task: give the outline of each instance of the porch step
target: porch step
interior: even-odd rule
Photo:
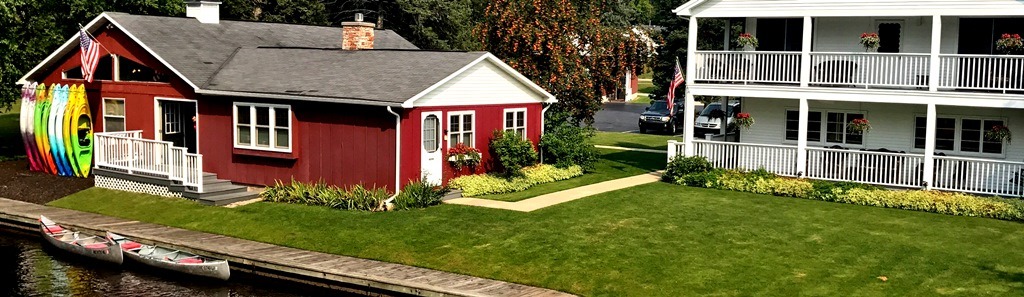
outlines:
[[[457,189],[453,189],[448,193],[444,196],[442,197],[442,201],[444,201],[463,197],[462,192],[463,194],[462,190]]]
[[[259,194],[258,192],[247,192],[237,192],[233,193],[223,194],[209,196],[205,196],[196,199],[199,203],[207,205],[216,206],[221,206],[237,202],[249,200],[258,198]]]

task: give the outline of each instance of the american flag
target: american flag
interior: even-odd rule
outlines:
[[[83,77],[87,82],[93,82],[94,73],[97,67],[100,53],[99,52],[100,44],[91,38],[84,28],[80,31],[81,59],[82,65],[81,69]]]
[[[685,82],[678,59],[675,67],[673,78],[670,84],[667,97],[666,96],[667,105],[670,109],[674,107],[675,91],[677,88]]]

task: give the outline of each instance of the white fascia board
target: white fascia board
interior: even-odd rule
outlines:
[[[402,103],[402,108],[412,108],[416,106],[416,101],[438,88],[444,85],[469,69],[485,60],[491,61],[501,69],[514,77],[520,82],[526,85],[536,92],[547,98],[541,103],[557,103],[557,98],[545,90],[531,81],[520,73],[509,66],[489,52],[487,52],[458,70],[443,79]]]
[[[919,104],[923,105],[931,103],[944,106],[957,106],[1024,109],[1024,95],[954,92],[942,91],[938,92],[903,90],[862,89],[844,88],[810,88],[775,86],[730,85],[708,84],[695,84],[688,87],[694,95],[711,96],[722,96],[756,98],[767,98],[790,99],[806,98],[812,100],[904,104]]]
[[[692,16],[692,9],[697,6],[705,2],[707,0],[691,0],[671,11],[674,13],[681,16]]]

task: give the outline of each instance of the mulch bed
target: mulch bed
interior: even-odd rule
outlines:
[[[0,197],[39,204],[44,204],[94,186],[93,177],[86,178],[62,177],[39,172],[28,171],[28,162],[25,158],[20,160],[0,161]]]

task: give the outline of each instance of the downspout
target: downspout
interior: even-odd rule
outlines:
[[[549,105],[543,108],[542,111],[541,115],[540,132],[540,137],[542,138],[544,134],[545,126],[545,117],[547,110],[553,106],[553,104],[549,104]],[[538,146],[540,149],[540,160],[541,164],[544,164],[544,156],[543,147]]]
[[[401,157],[401,116],[397,113],[393,111],[391,105],[386,107],[387,112],[395,116],[396,118],[395,122],[396,128],[396,139],[395,152],[396,156],[395,173],[395,194],[385,201],[386,205],[391,203],[400,192],[400,179]]]

